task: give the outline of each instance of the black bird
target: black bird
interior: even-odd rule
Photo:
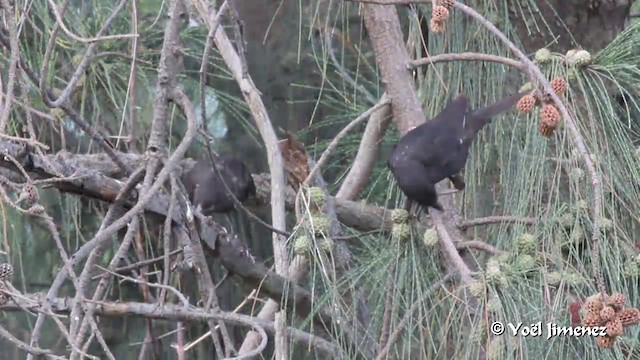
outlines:
[[[472,111],[468,109],[470,101],[463,95],[459,95],[434,118],[406,133],[399,141],[392,151],[387,163],[400,188],[407,197],[407,208],[410,208],[412,202],[418,202],[428,213],[428,207],[432,207],[442,211],[442,207],[438,200],[435,184],[448,177],[458,190],[463,190],[465,186],[463,178],[459,173],[464,168],[468,155],[470,146],[477,133],[497,115],[510,109],[525,93],[520,93],[505,98],[483,108]]]
[[[208,215],[215,213],[227,213],[231,211],[235,208],[233,199],[232,199],[222,181],[223,179],[231,191],[239,201],[243,203],[248,200],[256,197],[256,188],[252,176],[245,164],[241,161],[235,158],[228,156],[222,156],[215,159],[218,171],[222,176],[222,180],[215,171],[211,162],[208,158],[197,161],[191,170],[183,175],[182,181],[191,201],[195,206],[200,208],[203,214]]]

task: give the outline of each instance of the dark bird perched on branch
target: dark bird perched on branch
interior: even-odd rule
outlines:
[[[215,158],[218,171],[222,178],[218,174],[213,167],[213,165],[208,158],[197,161],[191,170],[183,175],[182,181],[192,203],[197,207],[199,207],[204,215],[209,215],[213,213],[227,213],[235,209],[234,202],[222,181],[223,179],[229,189],[241,203],[256,197],[256,188],[251,174],[243,162],[232,157],[224,156]]]
[[[469,101],[464,95],[460,95],[449,104],[434,118],[406,133],[399,141],[392,151],[387,163],[400,188],[407,197],[407,208],[410,208],[412,202],[418,202],[428,213],[428,207],[443,210],[436,193],[435,184],[448,177],[458,190],[463,190],[465,186],[463,178],[459,173],[464,168],[468,155],[470,146],[477,133],[496,116],[510,109],[525,93],[520,93],[503,99],[483,108],[475,110],[468,109]]]

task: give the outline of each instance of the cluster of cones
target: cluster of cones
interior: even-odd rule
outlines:
[[[11,281],[13,274],[13,268],[11,264],[7,263],[2,263],[4,264],[0,264],[0,306],[6,304],[9,300],[9,296],[5,292],[7,289],[6,283]]]
[[[550,137],[558,126],[561,118],[560,112],[552,101],[549,95],[539,90],[534,90],[524,96],[517,102],[517,109],[523,113],[530,113],[537,106],[541,106],[540,115],[540,133],[546,137]],[[557,96],[561,96],[567,91],[567,83],[562,77],[555,77],[550,84]]]
[[[617,337],[623,334],[625,327],[631,326],[640,322],[640,310],[633,307],[625,308],[626,299],[623,293],[616,293],[612,295],[603,298],[600,293],[588,297],[583,305],[584,316],[581,324],[586,327],[591,327],[606,326],[606,335],[597,337],[597,343],[600,348],[611,348]]]
[[[455,4],[455,0],[438,0],[436,6],[432,10],[432,17],[430,23],[430,28],[433,33],[440,33],[444,32],[445,28],[444,22],[448,19],[450,14],[449,11]]]

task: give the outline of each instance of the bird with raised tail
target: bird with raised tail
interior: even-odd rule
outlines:
[[[399,187],[408,199],[407,208],[410,208],[412,202],[418,202],[428,213],[428,206],[443,211],[442,206],[438,200],[435,184],[448,177],[458,190],[463,190],[465,186],[463,178],[460,174],[466,164],[470,146],[477,133],[496,116],[512,108],[525,93],[520,93],[505,98],[482,108],[474,110],[469,110],[469,99],[463,95],[459,95],[436,116],[406,133],[394,147],[387,163]]]

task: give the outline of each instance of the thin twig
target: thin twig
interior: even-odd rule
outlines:
[[[48,0],[49,5],[55,15],[56,21],[66,34],[72,39],[81,43],[95,43],[100,41],[113,40],[123,39],[133,37],[137,37],[137,34],[128,34],[110,35],[102,36],[103,31],[99,31],[95,38],[85,38],[77,35],[69,30],[64,23],[63,14],[58,8],[53,0]]]
[[[15,21],[15,16],[14,7],[9,0],[2,0],[1,3],[5,14],[4,19],[9,32],[10,52],[7,87],[4,106],[2,107],[0,115],[0,133],[4,133],[12,107],[12,103],[14,100],[14,88],[16,84],[16,80],[18,71],[19,55],[19,47],[18,34]]]
[[[176,296],[182,303],[185,308],[189,308],[189,302],[183,294],[172,286],[166,286],[161,284],[157,284],[144,281],[120,274],[103,267],[97,266],[102,270],[115,276],[137,284],[144,284],[148,286],[163,289],[168,290],[175,294]]]
[[[360,115],[341,130],[332,140],[325,151],[322,154],[320,158],[307,177],[304,181],[304,184],[308,186],[310,182],[315,176],[318,171],[326,164],[331,153],[338,145],[338,144],[348,133],[352,129],[362,121],[369,119],[369,116],[390,103],[390,99],[386,96],[383,96],[378,102],[378,103]]]
[[[439,54],[410,61],[409,67],[411,69],[426,65],[429,65],[441,62],[462,61],[482,61],[499,63],[513,67],[521,70],[525,70],[525,65],[521,62],[501,56],[488,54],[468,52],[462,53]]]
[[[43,349],[35,346],[31,346],[15,337],[8,331],[1,326],[0,327],[0,337],[1,337],[13,344],[19,349],[23,351],[27,352],[32,355],[44,356],[49,359],[66,360],[65,357],[59,356],[54,355],[52,351],[47,349]]]
[[[380,143],[391,121],[391,107],[388,105],[371,114],[366,126],[359,144],[357,153],[349,170],[335,196],[338,199],[352,200],[357,199],[361,191],[364,189],[370,178],[371,173],[378,159],[378,151]]]
[[[462,221],[458,226],[462,229],[478,226],[485,225],[497,224],[506,223],[518,223],[530,225],[535,225],[538,223],[538,219],[528,217],[506,216],[490,216],[486,217],[468,220]]]
[[[469,248],[473,248],[485,251],[492,254],[503,254],[508,252],[501,250],[494,246],[484,242],[477,240],[468,241],[458,242],[455,245],[458,250],[464,250]]]
[[[384,291],[387,295],[383,314],[382,327],[378,348],[378,352],[380,352],[385,348],[389,338],[389,334],[391,329],[393,302],[395,290],[396,263],[394,263],[390,266]]]

